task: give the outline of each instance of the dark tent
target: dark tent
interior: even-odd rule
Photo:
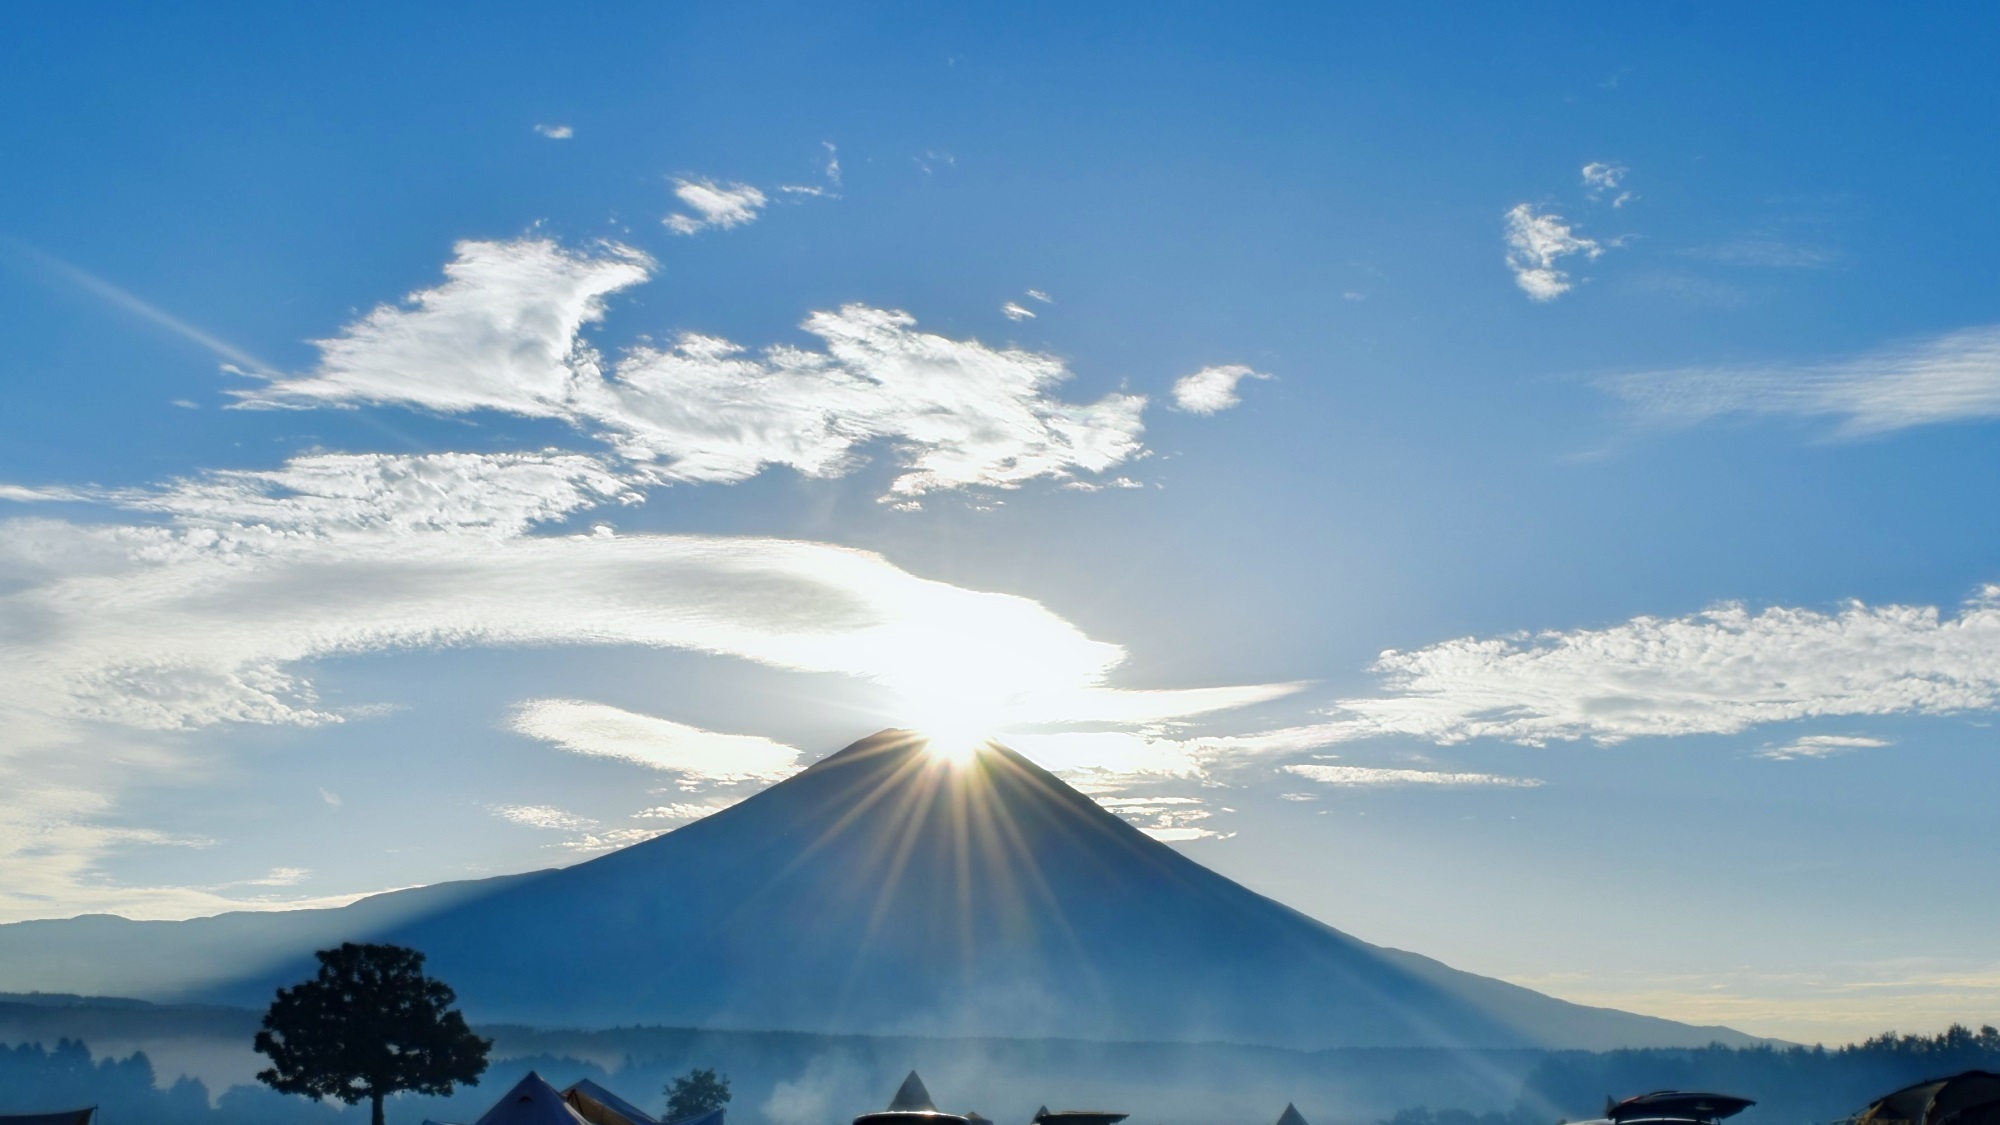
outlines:
[[[913,1069],[899,1088],[886,1111],[861,1115],[854,1119],[854,1125],[969,1125],[965,1116],[938,1111],[919,1075]]]
[[[35,1114],[0,1115],[0,1125],[91,1125],[97,1107],[92,1106],[81,1109]]]
[[[1731,1116],[1756,1103],[1749,1099],[1707,1092],[1671,1091],[1655,1091],[1608,1105],[1604,1116],[1618,1125],[1634,1122],[1665,1121],[1711,1123]]]
[[[1928,1080],[1891,1093],[1878,1100],[1853,1118],[1854,1125],[2000,1125],[2000,1074],[1982,1071],[1968,1071],[1947,1078]]]
[[[1307,1125],[1307,1122],[1292,1103],[1288,1103],[1275,1125]]]

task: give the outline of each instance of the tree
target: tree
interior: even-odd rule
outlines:
[[[681,1077],[673,1079],[671,1085],[665,1088],[668,1101],[664,1120],[670,1123],[680,1121],[722,1108],[732,1099],[727,1075],[719,1077],[714,1069],[696,1069]]]
[[[453,1005],[457,996],[448,986],[423,974],[424,954],[397,945],[344,943],[337,949],[318,951],[320,968],[315,978],[278,991],[255,1038],[255,1049],[271,1058],[273,1066],[258,1073],[259,1080],[281,1092],[307,1095],[317,1101],[331,1096],[350,1106],[366,1098],[372,1103],[372,1125],[384,1125],[383,1098],[402,1091],[449,1096],[457,1082],[476,1086],[492,1042],[474,1035]]]

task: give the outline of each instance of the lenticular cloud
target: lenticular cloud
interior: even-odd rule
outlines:
[[[444,284],[415,294],[403,306],[381,306],[320,346],[324,357],[316,370],[242,393],[242,406],[397,404],[444,413],[486,410],[561,419],[600,435],[657,480],[731,482],[779,465],[813,476],[841,476],[862,463],[862,446],[884,441],[903,469],[886,499],[908,506],[924,493],[970,486],[1014,488],[1029,480],[1101,472],[1140,453],[1144,396],[1113,393],[1091,404],[1061,401],[1051,392],[1071,374],[1054,356],[922,333],[908,313],[856,305],[814,313],[801,326],[822,342],[817,350],[779,345],[755,352],[727,340],[691,333],[664,347],[634,347],[609,365],[579,334],[604,318],[606,297],[647,280],[654,264],[644,254],[612,243],[584,254],[541,239],[460,243]]]

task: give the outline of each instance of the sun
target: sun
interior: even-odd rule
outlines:
[[[958,768],[968,765],[993,741],[993,735],[984,727],[973,724],[945,722],[920,724],[915,729],[926,743],[925,752],[931,759]]]

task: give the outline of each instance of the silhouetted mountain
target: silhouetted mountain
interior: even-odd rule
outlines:
[[[454,985],[474,1021],[584,1027],[642,1023],[816,1031],[1226,1041],[1292,1046],[1648,1046],[1750,1041],[1739,1033],[1571,1004],[1407,953],[1366,944],[1242,887],[1158,843],[1015,753],[997,747],[958,767],[932,757],[914,735],[884,731],[733,807],[666,835],[569,868],[377,896],[338,910],[229,915],[178,923],[139,923],[99,916],[0,927],[0,986],[262,1006],[275,986],[309,974],[311,950],[348,938],[412,944],[430,954],[429,971]]]

